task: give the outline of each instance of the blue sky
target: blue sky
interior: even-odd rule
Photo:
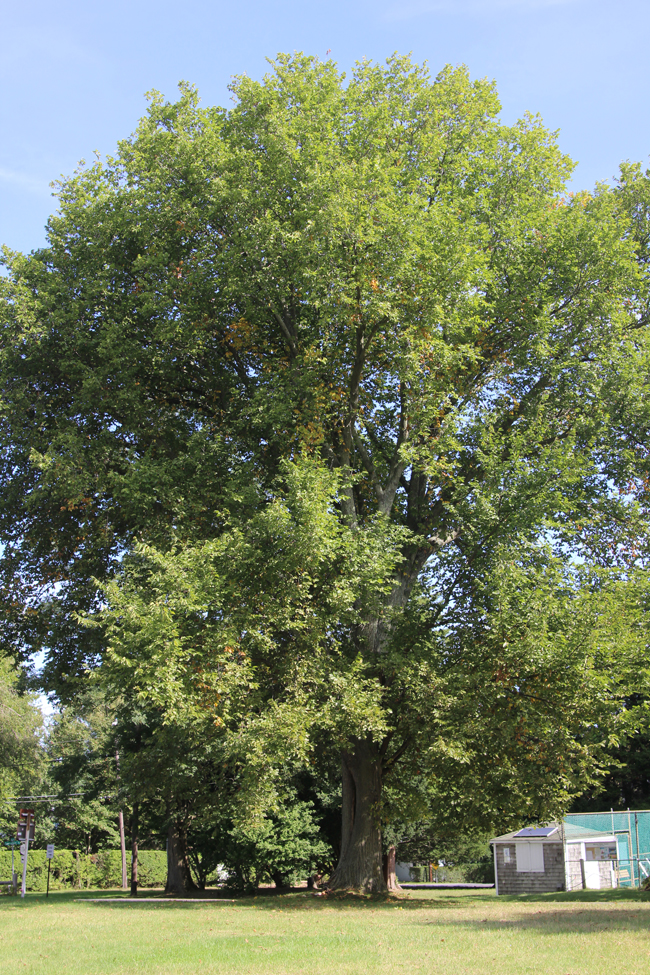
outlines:
[[[24,251],[43,245],[45,220],[55,206],[48,183],[73,171],[79,158],[91,159],[93,151],[111,152],[119,138],[129,135],[145,108],[144,92],[154,87],[173,99],[179,79],[197,83],[204,104],[228,104],[230,77],[243,72],[258,78],[266,71],[265,59],[281,51],[301,50],[325,58],[328,50],[343,69],[364,57],[382,61],[395,50],[428,61],[434,74],[447,63],[466,63],[472,76],[495,78],[501,96],[504,120],[511,121],[527,110],[540,113],[549,127],[561,129],[561,147],[580,162],[572,188],[588,188],[598,179],[612,179],[622,158],[647,161],[650,150],[650,61],[646,51],[650,28],[649,0],[360,0],[317,2],[306,0],[213,0],[157,0],[114,0],[109,4],[75,0],[23,0],[3,3],[0,78],[2,89],[2,125],[0,141],[0,242]]]

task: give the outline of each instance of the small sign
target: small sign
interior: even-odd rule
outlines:
[[[21,845],[21,841],[18,839],[11,839],[7,841],[5,841],[5,846],[12,848],[17,847]]]
[[[54,851],[54,844],[48,844],[46,848],[46,859],[50,860],[53,859]]]

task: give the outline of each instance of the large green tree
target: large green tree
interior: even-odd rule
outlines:
[[[544,540],[566,566],[576,557],[614,566],[638,559],[645,518],[647,323],[647,178],[636,168],[623,171],[621,189],[562,196],[572,165],[536,116],[504,126],[494,85],[448,67],[437,77],[397,56],[384,67],[362,62],[345,82],[333,63],[283,55],[265,80],[237,79],[232,110],[202,109],[190,87],[172,105],[153,95],[150,112],[114,158],[81,170],[59,187],[60,212],[49,221],[49,247],[29,256],[9,253],[1,363],[3,496],[0,504],[5,638],[17,647],[49,650],[48,679],[61,695],[74,691],[75,676],[102,656],[103,627],[80,627],[77,613],[100,607],[102,585],[140,538],[167,553],[178,539],[192,545],[219,540],[239,502],[228,486],[245,471],[264,497],[282,473],[284,460],[305,450],[337,473],[336,512],[346,551],[360,551],[356,538],[384,531],[391,574],[347,616],[343,642],[360,684],[376,701],[375,718],[337,742],[342,762],[343,835],[335,885],[382,887],[379,818],[383,773],[414,753],[412,707],[402,724],[402,672],[409,673],[425,632],[460,605],[479,607],[504,545],[514,553]],[[465,632],[474,635],[459,659],[484,646],[479,609]],[[483,649],[482,683],[499,684],[505,673]],[[325,642],[339,628],[334,618],[317,632]]]
[[[641,665],[645,648],[644,582],[612,581],[611,574],[567,567],[541,544],[500,546],[490,564],[473,571],[468,587],[455,587],[453,606],[433,596],[426,579],[420,579],[407,608],[388,617],[381,604],[391,591],[404,535],[386,522],[353,532],[340,520],[334,478],[314,460],[287,465],[274,493],[265,488],[256,514],[232,515],[218,539],[174,546],[165,552],[141,545],[125,559],[119,577],[105,585],[106,609],[89,617],[86,626],[101,628],[108,645],[100,674],[113,697],[125,692],[156,707],[174,738],[190,727],[203,744],[212,739],[217,769],[230,769],[216,789],[214,814],[257,829],[269,809],[281,808],[302,769],[321,782],[319,802],[326,801],[332,765],[353,741],[371,742],[382,749],[381,788],[354,785],[348,808],[343,780],[343,812],[378,845],[372,862],[381,870],[381,824],[389,846],[417,825],[419,832],[454,835],[464,828],[488,830],[561,815],[572,797],[595,785],[606,765],[608,752],[635,724],[623,698],[648,679]],[[388,630],[379,655],[370,659],[359,654],[358,639],[379,616]],[[349,875],[341,886],[356,885]]]

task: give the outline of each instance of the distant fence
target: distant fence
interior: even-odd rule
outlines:
[[[494,883],[494,869],[493,860],[450,865],[438,864],[414,865],[409,867],[410,881],[416,883]]]
[[[122,881],[121,851],[111,850],[89,855],[65,849],[55,849],[51,867],[50,890],[92,889],[121,887]],[[167,873],[167,855],[165,851],[138,851],[138,882],[141,887],[165,887]],[[27,890],[35,892],[46,891],[48,867],[45,850],[30,850],[28,855]],[[11,881],[11,851],[1,851],[0,856],[0,881]],[[14,855],[14,867],[20,879],[22,872],[20,856],[17,849]],[[127,878],[130,878],[131,855],[127,852]]]

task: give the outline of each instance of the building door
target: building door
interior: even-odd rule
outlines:
[[[618,833],[616,836],[618,855],[618,880],[621,887],[629,887],[634,886],[634,879],[630,854],[629,834],[625,833]]]

